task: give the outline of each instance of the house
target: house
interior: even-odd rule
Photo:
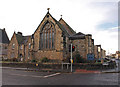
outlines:
[[[25,60],[26,61],[32,58],[30,57],[32,56],[31,53],[31,47],[32,41],[31,36],[23,36],[21,32],[18,32],[17,35],[14,31],[14,33],[9,44],[8,49],[8,59],[12,59],[15,58],[19,60],[20,61],[24,61]]]
[[[101,58],[106,58],[106,51],[102,49],[101,50]]]
[[[116,51],[116,53],[114,54],[116,54],[115,58],[118,59],[120,59],[120,51]]]
[[[0,29],[0,58],[6,59],[7,58],[7,54],[8,48],[7,47],[9,43],[9,39],[7,34],[5,30],[5,27],[4,29]]]

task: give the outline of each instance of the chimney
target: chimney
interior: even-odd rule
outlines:
[[[5,28],[2,29],[5,31]]]
[[[17,34],[22,36],[22,32],[17,32]]]

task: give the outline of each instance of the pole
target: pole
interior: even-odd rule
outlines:
[[[71,73],[72,71],[72,42],[71,44]]]

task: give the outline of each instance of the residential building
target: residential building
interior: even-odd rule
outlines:
[[[9,44],[8,49],[8,57],[9,59],[14,58],[19,59],[17,60],[22,61],[26,60],[31,59],[31,51],[30,53],[31,49],[31,43],[32,45],[31,40],[31,36],[23,36],[21,32],[18,32],[17,35],[14,31],[14,33]]]
[[[0,58],[6,59],[7,58],[7,54],[8,48],[7,47],[9,43],[9,39],[7,34],[5,30],[5,27],[4,29],[0,29]]]

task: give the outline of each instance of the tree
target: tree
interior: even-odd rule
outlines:
[[[77,51],[77,53],[73,55],[73,59],[74,63],[82,63],[86,62],[86,60],[82,58],[82,57]]]

